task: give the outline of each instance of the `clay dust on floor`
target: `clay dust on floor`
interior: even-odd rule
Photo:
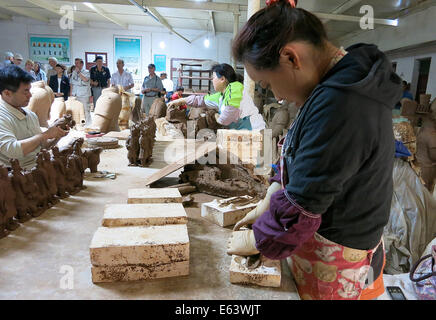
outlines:
[[[123,283],[93,284],[91,280],[91,266],[89,252],[89,246],[94,233],[101,224],[105,203],[127,203],[127,189],[132,188],[142,188],[144,179],[159,169],[128,167],[126,148],[122,147],[117,149],[103,151],[99,171],[104,170],[116,174],[116,180],[91,178],[89,172],[84,183],[87,189],[70,198],[65,199],[39,217],[27,222],[9,236],[0,240],[0,299],[233,299],[298,299],[294,285],[290,277],[288,268],[283,268],[282,283],[281,288],[266,288],[251,286],[232,285],[229,281],[229,269],[231,257],[226,254],[226,244],[232,228],[222,228],[200,217],[200,209],[198,203],[211,201],[216,198],[205,194],[195,194],[194,199],[198,207],[187,208],[189,237],[190,241],[190,276]],[[176,183],[179,171],[170,175],[168,179]]]

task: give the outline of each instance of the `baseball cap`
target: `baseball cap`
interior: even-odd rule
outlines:
[[[154,64],[150,64],[149,63],[148,68],[155,68],[155,65]]]
[[[14,56],[14,54],[13,53],[8,51],[9,52],[5,52],[5,58],[15,57]]]
[[[48,59],[49,61],[52,60],[56,62],[56,65],[58,62],[57,58],[53,57],[51,57]]]
[[[23,60],[23,56],[21,54],[17,53],[14,55],[14,59],[19,60]]]

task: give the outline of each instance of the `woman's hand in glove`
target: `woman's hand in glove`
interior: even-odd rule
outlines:
[[[273,182],[268,189],[267,193],[263,201],[258,204],[256,208],[251,211],[242,219],[238,222],[235,225],[233,230],[236,231],[245,226],[254,224],[254,223],[263,213],[269,209],[270,201],[272,194],[273,194],[281,189],[281,185],[277,182]]]
[[[256,245],[254,234],[252,230],[245,230],[243,231],[234,231],[228,241],[227,250],[227,254],[231,255],[235,255],[248,256],[257,254],[260,252],[256,248],[255,243]]]
[[[177,107],[182,106],[186,104],[186,99],[182,98],[175,100],[168,103],[167,106],[169,108],[175,106]]]

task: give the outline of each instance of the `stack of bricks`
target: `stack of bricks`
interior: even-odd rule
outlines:
[[[243,164],[249,164],[258,165],[258,156],[262,155],[263,149],[263,131],[255,130],[233,130],[221,129],[217,131],[217,146],[221,149],[226,150],[241,160]]]
[[[145,280],[189,275],[189,240],[187,226],[187,216],[182,204],[182,197],[177,189],[151,189],[132,189],[128,191],[128,204],[110,204],[106,205],[102,222],[102,227],[99,227],[92,240],[90,247],[90,255],[92,266],[92,279],[93,283]]]

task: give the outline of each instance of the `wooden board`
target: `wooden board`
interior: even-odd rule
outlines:
[[[262,286],[267,287],[280,287],[281,283],[281,262],[277,260],[271,260],[261,255],[261,263],[257,268],[253,269],[248,269],[244,264],[246,258],[241,256],[233,255],[230,267],[230,282],[234,284],[245,284]]]
[[[90,257],[92,265],[97,266],[136,265],[145,265],[143,266],[158,265],[189,260],[189,239],[186,225],[167,225],[165,226],[151,226],[117,227],[113,228],[99,227],[93,237],[90,247]]]
[[[188,221],[186,212],[182,204],[176,203],[169,203],[167,204],[109,204],[105,206],[102,226],[107,227],[138,226],[164,225],[173,224],[187,224]]]
[[[182,197],[178,189],[174,188],[144,188],[142,189],[128,189],[128,203],[131,204],[163,203],[182,203]]]
[[[196,144],[196,147],[194,151],[190,151],[189,148],[187,154],[177,160],[173,163],[167,166],[155,173],[149,176],[145,181],[145,185],[147,186],[160,179],[182,168],[186,165],[194,162],[202,157],[207,153],[216,150],[216,142],[205,142],[200,144]]]
[[[153,266],[132,265],[120,266],[98,267],[92,266],[91,269],[93,283],[116,282],[123,281],[132,281],[156,279],[189,275],[189,261],[181,261],[172,263]]]
[[[127,140],[130,135],[130,130],[128,129],[124,130],[119,132],[115,131],[108,132],[108,133],[103,136],[105,137],[116,138],[120,140]]]

